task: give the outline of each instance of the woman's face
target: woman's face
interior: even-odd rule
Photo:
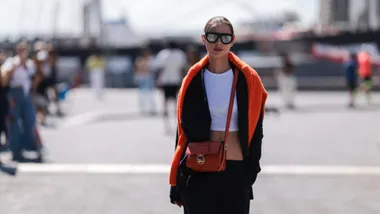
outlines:
[[[28,48],[20,48],[18,52],[18,54],[20,58],[21,61],[24,62],[28,59],[29,56],[29,52]]]
[[[218,23],[209,28],[209,29],[202,37],[203,44],[204,44],[209,55],[216,58],[227,55],[229,52],[235,41],[235,36],[233,35],[229,26],[223,23]]]

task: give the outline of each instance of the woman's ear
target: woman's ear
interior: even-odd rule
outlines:
[[[205,47],[206,43],[205,45],[206,40],[205,42],[205,36],[203,35],[201,35],[202,42]]]
[[[231,44],[231,46],[232,48],[236,40],[236,36],[234,34],[233,39],[233,40]]]

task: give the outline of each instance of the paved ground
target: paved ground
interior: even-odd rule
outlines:
[[[59,214],[78,213],[100,214],[107,213],[163,213],[168,214],[181,213],[181,209],[168,203],[168,182],[167,174],[174,147],[174,120],[172,124],[173,132],[166,134],[160,117],[141,117],[138,113],[137,93],[133,90],[108,90],[104,101],[97,101],[87,89],[81,89],[74,92],[70,102],[70,114],[64,119],[51,118],[49,122],[52,126],[41,128],[41,133],[48,150],[47,164],[17,164],[17,175],[0,174],[0,214],[24,213],[41,214],[55,213]],[[364,213],[369,214],[380,214],[380,119],[380,93],[373,96],[374,105],[366,106],[363,97],[360,97],[358,109],[346,109],[346,94],[339,92],[302,92],[297,97],[298,110],[292,111],[282,111],[280,115],[267,114],[264,125],[263,170],[255,186],[255,199],[251,204],[252,213],[311,214],[315,213],[348,214]],[[281,106],[281,100],[278,94],[270,92],[268,106]],[[157,103],[160,108],[160,96],[156,93]],[[3,153],[2,159],[6,160],[8,155]]]

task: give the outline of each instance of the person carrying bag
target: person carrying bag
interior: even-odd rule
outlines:
[[[230,50],[235,41],[233,26],[227,18],[219,16],[210,19],[206,24],[202,38],[208,54],[190,68],[183,80],[178,94],[177,111],[177,130],[175,152],[173,157],[169,176],[170,192],[170,202],[184,208],[185,214],[248,214],[250,209],[250,202],[253,198],[252,187],[256,180],[258,174],[261,170],[260,163],[263,134],[263,119],[267,93],[257,72],[238,57]]]

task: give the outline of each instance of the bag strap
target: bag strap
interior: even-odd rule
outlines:
[[[234,77],[232,86],[231,91],[229,105],[227,117],[226,124],[224,140],[225,147],[226,146],[228,137],[229,130],[232,113],[234,101],[236,88],[237,84],[238,74],[238,69],[236,68],[234,73]]]

